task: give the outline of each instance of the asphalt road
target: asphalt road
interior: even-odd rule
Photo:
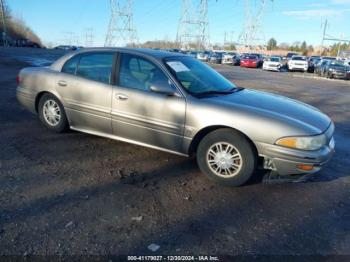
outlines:
[[[322,171],[305,183],[265,184],[261,182],[261,174],[247,185],[239,188],[222,187],[210,182],[200,173],[194,160],[184,158],[137,146],[75,132],[60,134],[51,133],[41,125],[36,116],[21,108],[15,97],[15,78],[18,71],[29,63],[46,64],[60,56],[60,52],[49,50],[15,49],[0,49],[0,255],[62,254],[67,255],[92,254],[96,255],[113,254],[167,254],[250,255],[254,254],[277,255],[299,254],[304,255],[319,254],[323,255],[350,254],[350,159],[350,86],[348,82],[304,78],[304,74],[264,72],[260,70],[226,66],[214,66],[223,74],[239,86],[277,93],[301,100],[319,108],[333,119],[336,125],[336,153],[333,159]],[[149,251],[148,246],[153,243],[160,246],[156,252]]]

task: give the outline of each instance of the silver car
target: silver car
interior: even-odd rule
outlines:
[[[186,55],[146,49],[86,49],[65,55],[49,67],[26,68],[21,70],[18,76],[17,97],[20,103],[36,114],[47,128],[56,132],[63,132],[70,128],[74,130],[149,147],[185,156],[196,155],[200,170],[211,179],[221,183],[236,186],[244,184],[254,173],[258,165],[282,175],[313,173],[319,170],[331,157],[334,151],[334,125],[331,119],[314,107],[277,95],[237,87],[210,67],[194,58]]]

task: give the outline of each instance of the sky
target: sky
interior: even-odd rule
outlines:
[[[62,44],[70,38],[73,32],[73,39],[78,39],[81,45],[85,44],[86,28],[94,28],[94,46],[103,46],[107,31],[111,13],[109,0],[5,0],[14,15],[22,18],[33,31],[37,33],[44,43]],[[327,34],[334,37],[350,39],[350,0],[271,0],[266,7],[262,24],[265,40],[274,37],[278,43],[284,42],[291,44],[297,41],[305,41],[309,44],[320,45],[322,37],[323,25],[326,19],[328,20]],[[134,24],[140,42],[158,39],[164,39],[175,40],[181,11],[181,0],[134,0]],[[227,40],[237,40],[244,27],[244,0],[209,0],[208,16],[211,43],[223,43],[225,32],[227,32]],[[260,0],[251,0],[252,7],[257,6]],[[121,4],[126,0],[120,0]],[[196,3],[200,0],[192,0]]]

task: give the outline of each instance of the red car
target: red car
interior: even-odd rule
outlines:
[[[240,66],[243,67],[254,68],[258,68],[260,65],[260,60],[258,56],[252,55],[247,55],[243,57],[240,62]]]

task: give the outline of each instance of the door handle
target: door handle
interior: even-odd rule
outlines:
[[[67,86],[67,82],[63,80],[59,80],[58,83],[59,86]]]
[[[123,94],[116,94],[115,97],[116,99],[124,101],[128,99],[128,96]]]

